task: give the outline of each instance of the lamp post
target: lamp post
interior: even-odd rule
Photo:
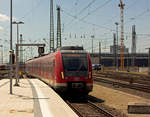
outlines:
[[[12,22],[12,24],[17,24],[17,44],[19,44],[19,24],[23,24],[25,23],[20,21],[20,22],[13,21],[15,22]],[[19,86],[17,77],[19,76],[16,76],[16,81],[14,85],[15,86]],[[17,60],[19,56],[17,55],[16,54],[17,58]]]
[[[119,23],[117,22],[115,22],[116,28],[116,36],[117,42],[116,46],[117,44],[116,50],[117,48],[116,55],[117,53],[116,59],[117,59],[116,63],[116,67],[118,71],[119,70],[118,57],[118,27]]]
[[[17,24],[17,44],[19,44],[19,24],[23,24],[25,23],[20,21],[20,22],[13,21],[15,22],[12,22],[12,24]]]
[[[1,62],[3,65],[3,45],[0,45],[1,49],[2,47],[1,56]]]
[[[12,49],[12,0],[10,0],[10,52],[9,50],[10,54],[9,60],[10,68],[10,94],[12,94],[12,74],[13,70],[12,61],[13,50]]]

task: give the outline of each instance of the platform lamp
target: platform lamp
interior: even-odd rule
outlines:
[[[19,22],[14,21],[14,22],[11,23],[13,24],[17,24],[17,44],[19,44],[19,24],[23,24],[25,23],[21,21]]]
[[[12,0],[10,0],[10,50],[9,51],[10,55],[9,53],[10,58],[9,56],[10,60],[9,58],[10,70],[10,76],[9,74],[10,78],[10,94],[14,94],[12,92],[12,77],[11,72],[13,72],[12,58],[12,53],[13,55],[12,51],[13,53],[12,40]]]
[[[19,24],[23,24],[25,23],[21,21],[17,22],[15,21],[11,23],[13,24],[17,24],[17,44],[19,44]],[[16,77],[16,81],[14,85],[15,86],[19,86],[17,78]]]

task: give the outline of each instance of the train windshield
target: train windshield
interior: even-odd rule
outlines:
[[[74,76],[72,75],[77,76],[87,76],[88,74],[88,59],[87,54],[73,54],[65,53],[67,54],[62,54],[63,60],[64,69],[66,77],[67,76]]]

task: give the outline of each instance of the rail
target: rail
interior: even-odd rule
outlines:
[[[96,117],[100,116],[105,117],[115,117],[115,116],[111,114],[111,113],[99,106],[98,106],[92,102],[90,101],[89,101],[82,103],[77,102],[79,103],[72,103],[68,101],[67,100],[67,104],[77,113],[79,117]]]
[[[117,80],[112,79],[114,80],[112,80],[104,78],[96,78],[95,76],[94,81],[101,82],[109,84],[116,85],[128,88],[137,90],[145,92],[150,93],[150,87],[148,85],[138,84],[139,83],[136,84],[125,82]]]

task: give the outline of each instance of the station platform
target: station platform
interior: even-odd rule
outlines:
[[[59,97],[59,95],[54,92],[51,88],[41,81],[37,79],[32,79],[24,78],[26,79],[21,79],[19,82],[20,87],[13,86],[13,95],[9,94],[9,88],[10,82],[9,84],[9,79],[4,79],[0,80],[0,117],[78,117],[74,111]],[[15,82],[15,80],[13,80],[13,85]]]

